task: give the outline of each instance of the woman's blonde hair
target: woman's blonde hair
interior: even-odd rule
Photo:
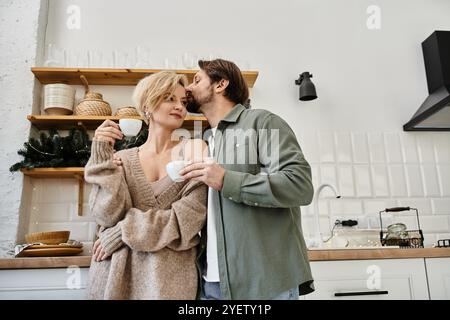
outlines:
[[[172,95],[178,85],[185,87],[188,85],[188,81],[185,75],[177,74],[172,71],[161,71],[141,79],[135,88],[132,97],[133,103],[140,114],[144,119],[144,120],[148,125],[148,113],[152,113],[166,97]]]

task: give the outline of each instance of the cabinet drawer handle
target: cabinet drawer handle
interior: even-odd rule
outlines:
[[[342,292],[336,293],[333,295],[337,297],[350,296],[354,296],[373,295],[383,295],[388,294],[388,291],[363,291],[361,292]]]

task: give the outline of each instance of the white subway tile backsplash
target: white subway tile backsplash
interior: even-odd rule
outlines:
[[[407,181],[408,193],[410,197],[419,197],[424,196],[423,184],[420,169],[421,168],[417,165],[406,165],[406,177]]]
[[[370,167],[367,165],[355,165],[354,168],[355,185],[356,193],[358,197],[371,197],[372,195],[371,181],[370,174]]]
[[[441,192],[441,196],[445,197],[449,197],[450,195],[450,164],[441,164],[437,166],[438,170],[439,179]]]
[[[304,217],[301,222],[302,230],[303,234],[306,240],[307,239],[312,238],[314,233],[314,221],[312,217]]]
[[[355,195],[354,184],[352,168],[351,166],[338,166],[338,171],[339,191],[341,196],[346,197],[354,197]]]
[[[420,221],[421,229],[422,227],[423,232],[431,233],[441,233],[448,232],[449,228],[449,220],[447,216],[439,216],[436,215],[432,216],[423,216],[419,217]]]
[[[335,162],[334,143],[334,133],[322,132],[319,135],[320,157],[320,161],[323,163],[330,163]]]
[[[385,138],[386,152],[387,161],[390,163],[402,163],[403,161],[402,151],[401,147],[400,140],[398,133],[386,133],[384,137]]]
[[[318,165],[311,165],[312,182],[315,190],[320,184],[320,176],[319,172],[320,168]]]
[[[403,199],[399,199],[397,202],[399,207],[406,207],[415,208],[418,210],[419,216],[426,215],[432,215],[433,213],[431,202],[431,200],[422,198],[422,199],[409,198],[405,198]],[[410,213],[415,213],[415,211],[410,211]]]
[[[299,137],[299,143],[301,147],[304,154],[305,159],[311,164],[315,164],[320,162],[318,137],[317,136],[317,132],[304,132],[306,133],[301,133]]]
[[[320,216],[328,216],[329,212],[329,202],[328,198],[325,198],[321,193],[321,197],[318,202],[318,209]],[[315,201],[309,205],[301,208],[302,210],[302,216],[313,216],[316,214],[315,211],[315,206],[314,208]]]
[[[369,151],[370,155],[370,159],[372,163],[384,163],[386,160],[385,155],[385,151],[383,135],[382,133],[369,133],[368,136]]]
[[[322,233],[327,234],[330,230],[330,226],[336,218],[355,219],[359,221],[359,228],[379,228],[379,211],[392,207],[407,206],[418,208],[422,227],[427,234],[426,239],[428,244],[441,235],[448,235],[450,226],[450,133],[396,132],[376,132],[372,133],[358,132],[307,132],[297,136],[307,160],[311,165],[313,182],[315,190],[323,183],[328,183],[337,187],[343,199],[335,199],[333,192],[327,188],[320,194],[319,209]],[[67,229],[72,231],[71,238],[92,243],[96,229],[95,220],[90,214],[88,205],[91,185],[85,183],[83,210],[83,216],[78,217],[78,183],[71,179],[31,179],[32,191],[30,203],[27,207],[30,214],[29,232]],[[305,235],[313,233],[314,202],[308,206],[302,207],[302,222]],[[415,215],[398,213],[395,218],[390,214],[383,214],[383,227],[396,221],[406,222],[409,228],[416,227]]]
[[[450,133],[436,133],[433,137],[434,146],[435,150],[436,160],[437,163],[450,163]]]
[[[325,183],[333,185],[337,187],[338,186],[337,182],[336,173],[336,169],[334,165],[321,165],[320,169],[321,175],[321,184],[325,184]],[[325,188],[322,192],[321,194],[325,196],[332,197],[334,196],[334,194],[329,188]]]
[[[303,217],[312,216],[313,214],[313,205],[309,205],[307,206],[303,206],[299,209],[301,209],[301,214],[303,220]]]
[[[397,206],[397,201],[392,199],[379,199],[381,200],[373,199],[367,199],[369,200],[364,200],[363,205],[364,203],[364,211],[366,215],[378,215],[380,211],[382,211],[386,209],[387,208],[392,208]]]
[[[348,133],[337,133],[336,136],[336,148],[337,162],[347,163],[351,163],[352,161],[352,146],[351,135]]]
[[[433,198],[435,199],[431,199],[431,200],[433,211],[434,214],[443,215],[449,215],[450,217],[450,198]]]
[[[435,235],[437,236],[437,240],[448,239],[450,239],[450,233],[441,233],[443,234],[439,234]]]
[[[438,239],[438,235],[430,233],[424,233],[424,247],[431,247],[436,243]]]
[[[407,196],[406,179],[405,180],[404,167],[401,165],[390,165],[388,167],[391,196],[396,197],[402,197]]]
[[[386,166],[384,165],[373,165],[371,168],[372,178],[373,188],[375,197],[388,197],[389,195],[388,179],[387,174]]]
[[[434,150],[432,137],[430,135],[424,134],[425,135],[419,134],[421,135],[417,135],[417,143],[419,154],[419,158],[421,163],[435,163]]]
[[[352,133],[351,138],[352,136],[353,154],[353,158],[355,163],[360,163],[364,164],[369,163],[369,152],[367,142],[367,135],[364,133]]]
[[[392,222],[395,223],[403,223],[407,226],[407,230],[418,230],[418,224],[416,216],[412,214],[400,212],[396,212],[392,214]],[[423,223],[424,217],[420,216],[419,217],[420,226],[424,232],[428,232],[423,228]],[[384,224],[384,219],[383,221],[383,226]],[[388,225],[387,223],[386,226]],[[431,232],[433,231],[428,231]]]
[[[320,199],[318,203],[319,216],[322,217],[328,217],[329,215],[330,206],[329,204],[329,200],[325,199]],[[314,211],[314,215],[316,214]]]
[[[340,199],[334,199],[330,200],[330,215],[332,216],[336,216],[340,215],[345,216],[353,216],[360,215],[360,216],[364,215],[363,212],[362,205],[362,201],[360,200],[348,199],[342,198]]]
[[[315,221],[313,217],[306,217],[302,222],[302,229],[305,238],[307,239],[314,238],[315,236]],[[330,225],[329,220],[328,218],[322,217],[319,220],[320,232],[322,233],[324,241],[330,234],[331,230],[329,226]]]
[[[401,135],[401,141],[403,148],[403,156],[405,163],[417,163],[419,160],[417,149],[415,133],[405,133]]]
[[[424,183],[425,196],[431,197],[435,197],[440,195],[439,180],[438,178],[436,165],[427,164],[423,164],[421,168],[422,171],[422,175]]]
[[[376,229],[381,230],[381,228],[384,230],[386,230],[387,226],[388,226],[393,223],[393,220],[391,215],[382,215],[382,226],[380,223],[380,218],[378,214],[377,216],[373,216],[367,217],[366,218],[368,222],[368,228],[371,229]]]

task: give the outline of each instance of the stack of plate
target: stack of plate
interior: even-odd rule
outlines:
[[[59,231],[51,231],[30,233],[25,235],[25,239],[28,244],[19,252],[18,257],[31,257],[54,256],[62,256],[75,255],[81,253],[83,250],[83,245],[81,242],[69,239],[70,231],[66,230]]]
[[[83,252],[83,245],[73,245],[67,244],[51,245],[42,244],[38,245],[33,245],[28,247],[19,253],[18,257],[40,257],[61,256],[65,256],[76,255]]]
[[[73,109],[75,97],[75,89],[69,85],[63,84],[50,84],[44,86],[44,110],[47,114],[52,115],[68,115],[73,113]]]

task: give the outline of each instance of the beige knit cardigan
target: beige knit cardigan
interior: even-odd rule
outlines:
[[[101,262],[91,261],[88,285],[88,298],[93,299],[195,299],[199,277],[196,266],[196,255],[199,242],[199,233],[205,223],[207,186],[196,181],[171,182],[168,188],[157,196],[153,192],[151,184],[147,179],[141,166],[137,148],[123,150],[118,152],[123,164],[119,167],[112,162],[113,150],[109,143],[93,139],[91,157],[85,168],[85,180],[89,183],[93,184],[89,200],[90,210],[100,227],[110,231],[102,242],[113,252],[111,257]]]

